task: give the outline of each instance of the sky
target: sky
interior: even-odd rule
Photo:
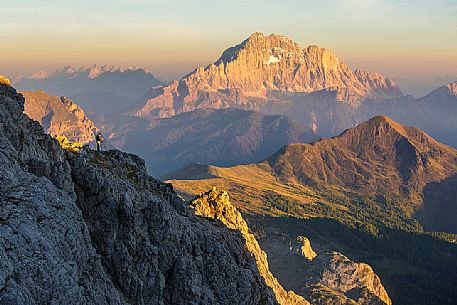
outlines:
[[[0,11],[0,74],[13,75],[31,73],[38,70],[52,70],[61,65],[82,66],[100,64],[146,67],[163,80],[179,78],[199,66],[204,66],[216,60],[226,48],[238,44],[254,32],[273,33],[286,35],[304,47],[314,44],[334,50],[340,59],[351,67],[380,72],[390,77],[412,83],[457,77],[457,0],[223,0],[19,0],[1,0]]]

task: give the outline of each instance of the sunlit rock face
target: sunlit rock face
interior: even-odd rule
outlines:
[[[394,82],[377,73],[370,73],[359,70],[353,71],[338,59],[332,51],[313,45],[303,49],[296,43],[285,36],[272,34],[268,36],[259,33],[255,33],[237,46],[227,49],[217,61],[205,68],[198,68],[180,81],[175,81],[168,86],[153,89],[144,105],[132,113],[142,116],[166,117],[200,108],[225,108],[232,107],[252,109],[259,109],[259,104],[268,100],[270,94],[278,91],[296,93],[308,93],[325,89],[337,92],[336,100],[357,108],[365,98],[376,99],[400,97],[402,94]]]
[[[214,219],[221,222],[229,228],[240,232],[245,241],[245,247],[252,257],[254,257],[260,274],[264,279],[266,283],[273,291],[279,303],[283,305],[290,305],[294,304],[301,305],[309,305],[310,303],[300,296],[291,291],[285,291],[284,289],[269,270],[266,254],[260,247],[254,235],[250,232],[247,224],[240,213],[230,202],[227,192],[213,188],[213,189],[196,197],[190,204],[195,211],[196,215]]]
[[[388,295],[379,278],[370,266],[366,264],[352,261],[342,254],[337,252],[332,252],[317,256],[307,267],[307,271],[304,275],[304,286],[302,294],[306,295],[316,304],[355,304],[378,305],[391,305],[392,302]]]
[[[71,142],[89,143],[95,141],[95,134],[100,131],[89,118],[85,114],[82,108],[71,100],[63,96],[61,97],[49,95],[43,91],[37,91],[35,92],[21,92],[25,98],[24,112],[31,118],[41,124],[46,132],[52,135],[59,135],[66,136]]]

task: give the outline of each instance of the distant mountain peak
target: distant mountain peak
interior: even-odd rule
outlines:
[[[94,64],[90,66],[83,66],[76,68],[70,65],[67,65],[56,68],[53,72],[47,72],[43,70],[38,71],[28,76],[18,76],[15,78],[17,82],[24,80],[42,80],[47,79],[51,77],[66,75],[70,78],[78,76],[86,76],[91,79],[94,79],[105,73],[123,72],[132,71],[142,71],[145,73],[150,73],[146,68],[133,66],[121,67],[123,66],[105,65],[100,65]]]
[[[447,101],[448,99],[449,98],[454,99],[452,98],[457,98],[457,81],[456,81],[444,86],[442,86],[434,90],[424,97],[425,98],[429,97],[434,99],[432,100],[436,101]]]
[[[271,34],[267,36],[257,31],[239,44],[227,49],[217,61],[205,68],[200,67],[184,77],[178,82],[174,82],[160,89],[152,89],[145,104],[132,113],[141,116],[168,117],[183,112],[190,111],[200,108],[228,108],[259,109],[258,103],[264,103],[270,92],[281,92],[306,94],[322,90],[331,90],[336,92],[336,101],[346,103],[354,107],[359,107],[364,99],[388,99],[402,96],[401,92],[394,82],[387,79],[379,73],[370,73],[359,70],[353,71],[346,65],[339,60],[333,51],[313,45],[303,49],[300,45],[284,35]],[[252,98],[257,101],[251,102]]]
[[[447,86],[449,90],[453,95],[457,96],[457,81],[455,82],[454,82],[450,84]]]
[[[52,96],[42,90],[34,92],[27,91],[21,92],[25,98],[24,113],[34,120],[39,122],[47,133],[53,135],[66,136],[70,141],[74,142],[89,143],[94,141],[94,136],[99,130],[94,124],[86,115],[83,109],[71,100],[64,96]]]

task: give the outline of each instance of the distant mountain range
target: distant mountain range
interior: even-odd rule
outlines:
[[[111,66],[99,66],[95,65],[90,67],[75,68],[68,66],[62,67],[57,69],[51,73],[40,71],[26,77],[20,76],[15,78],[14,85],[18,90],[27,91],[43,90],[52,95],[62,96],[63,95],[75,100],[89,113],[104,114],[108,114],[128,108],[130,104],[145,95],[152,87],[163,84],[153,74],[142,68],[131,67],[123,69],[123,68]]]
[[[448,89],[457,86],[455,82],[443,87],[419,99],[404,95],[395,83],[378,73],[365,72],[359,69],[352,70],[338,59],[333,51],[313,45],[303,49],[296,43],[283,35],[266,35],[255,33],[240,44],[226,50],[218,60],[205,68],[200,67],[180,80],[165,86],[159,86],[150,90],[143,101],[133,107],[127,114],[143,117],[163,118],[198,109],[217,109],[234,108],[252,110],[274,115],[278,114],[292,117],[296,122],[311,128],[318,134],[325,137],[334,136],[377,115],[386,115],[402,123],[420,127],[438,139],[457,148],[457,98],[454,91]]]
[[[162,175],[193,162],[199,162],[207,164],[216,164],[220,166],[229,166],[257,161],[266,158],[286,144],[297,142],[310,142],[317,139],[317,135],[311,130],[296,123],[291,119],[278,115],[265,115],[258,112],[235,109],[208,110],[202,109],[165,119],[156,119],[133,117],[103,117],[96,120],[97,126],[102,129],[112,145],[121,149],[139,154],[146,160],[149,170],[156,175]]]
[[[218,60],[205,68],[200,67],[180,80],[164,85],[151,74],[143,69],[134,68],[122,69],[115,67],[94,67],[75,69],[68,67],[61,68],[52,73],[39,72],[30,77],[17,80],[15,85],[22,90],[43,89],[54,95],[64,95],[76,101],[90,117],[109,115],[104,121],[111,119],[118,121],[121,116],[136,116],[149,119],[166,118],[200,109],[223,109],[232,108],[257,111],[269,115],[281,115],[289,117],[321,136],[328,137],[334,136],[377,115],[386,115],[401,123],[419,127],[440,141],[457,148],[457,96],[451,88],[456,86],[456,82],[444,86],[421,98],[405,97],[394,82],[375,72],[366,72],[359,69],[352,70],[338,59],[334,52],[314,45],[304,48],[283,35],[266,35],[255,33],[241,43],[226,50]]]

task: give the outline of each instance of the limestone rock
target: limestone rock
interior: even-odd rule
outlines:
[[[350,304],[353,302],[356,304],[391,305],[392,303],[378,276],[377,276],[369,265],[352,261],[342,254],[337,252],[332,252],[317,257],[310,266],[308,271],[305,275],[306,283],[303,294],[309,294],[316,304],[330,304],[328,300],[333,300],[332,304]],[[335,302],[336,298],[340,301]]]
[[[89,118],[85,114],[82,108],[68,98],[64,97],[51,96],[43,91],[29,92],[22,92],[25,98],[25,113],[31,118],[39,122],[43,127],[46,132],[52,135],[66,136],[71,142],[79,142],[84,144],[89,143],[94,141],[94,135],[100,131]]]
[[[298,236],[296,240],[297,241],[291,242],[291,244],[290,249],[292,253],[295,253],[300,255],[311,261],[317,256],[316,252],[312,249],[310,241],[306,237],[302,236]]]
[[[266,284],[273,290],[279,303],[282,304],[310,304],[305,299],[291,291],[286,292],[269,270],[267,259],[265,252],[261,250],[260,246],[252,233],[250,233],[248,226],[242,216],[230,202],[229,197],[226,191],[221,191],[215,188],[198,196],[189,204],[195,211],[196,215],[200,215],[204,217],[215,219],[221,222],[226,226],[241,233],[245,241],[245,246],[247,250],[255,259],[259,273],[265,280]]]
[[[359,70],[353,71],[338,59],[332,51],[313,45],[303,49],[296,43],[283,35],[273,35],[265,36],[260,33],[255,33],[237,46],[227,49],[216,62],[204,68],[200,67],[179,81],[174,81],[170,85],[152,89],[145,104],[132,113],[140,116],[167,117],[201,108],[241,108],[259,110],[268,99],[271,93],[280,92],[308,93],[325,89],[329,89],[337,92],[336,100],[358,107],[364,98],[377,99],[398,97],[403,95],[393,81],[386,79],[381,75],[376,73],[369,73]]]
[[[80,209],[76,205],[70,166],[65,160],[65,154],[57,142],[43,132],[41,126],[23,114],[24,98],[11,87],[0,85],[0,165],[2,169],[0,173],[0,304],[66,304],[69,300],[76,304],[127,304],[105,271],[98,254],[93,246]]]
[[[260,241],[262,247],[268,255],[268,260],[271,271],[286,289],[290,289],[306,299],[312,304],[322,305],[326,304],[337,305],[382,305],[391,304],[390,299],[379,278],[369,265],[352,261],[345,256],[337,252],[327,252],[323,250],[322,245],[317,245],[320,250],[318,255],[313,251],[309,239],[303,236],[294,237],[285,231],[277,232],[274,228],[272,232],[267,228],[262,234]],[[306,245],[307,251],[312,259],[308,258],[301,253],[301,245]]]

